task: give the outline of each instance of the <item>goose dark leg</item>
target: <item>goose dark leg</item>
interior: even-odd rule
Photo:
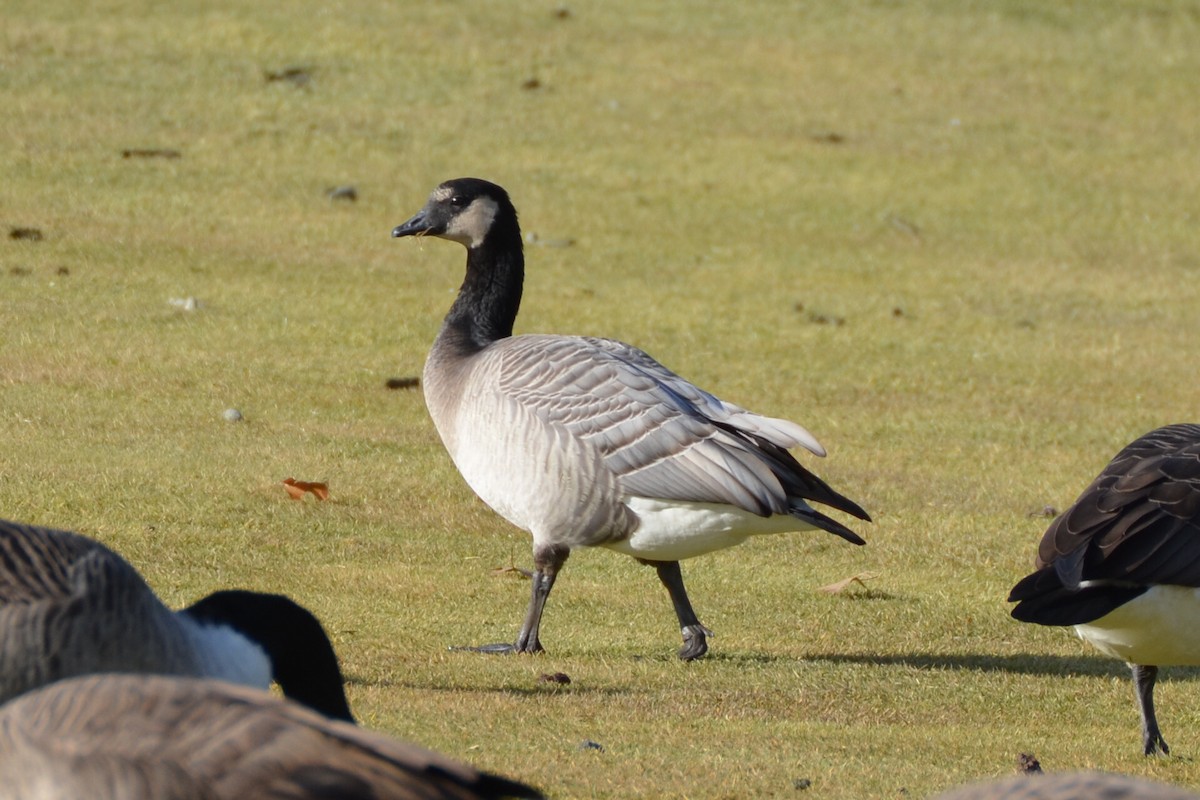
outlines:
[[[1158,667],[1132,664],[1132,674],[1142,722],[1142,729],[1145,755],[1153,755],[1160,750],[1165,755],[1169,753],[1169,748],[1162,736],[1156,718],[1153,697],[1153,691],[1158,672]]]
[[[546,601],[555,582],[558,573],[570,554],[569,547],[558,545],[535,548],[534,555],[535,570],[532,576],[531,598],[523,624],[515,643],[500,643],[464,648],[473,651],[491,654],[528,653],[536,653],[544,651],[539,640],[540,623]]]
[[[669,593],[680,625],[683,639],[683,645],[678,654],[680,659],[690,661],[702,657],[707,651],[706,636],[711,636],[712,632],[700,623],[692,607],[684,585],[678,561],[661,562],[653,561],[642,561],[655,567],[659,578]]]

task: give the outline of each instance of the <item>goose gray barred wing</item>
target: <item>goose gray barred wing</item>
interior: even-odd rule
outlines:
[[[503,362],[498,389],[548,423],[560,425],[598,449],[609,469],[618,476],[625,494],[659,499],[730,504],[760,515],[790,513],[795,497],[811,496],[797,485],[796,473],[815,480],[784,449],[798,444],[820,455],[824,452],[809,433],[796,424],[761,416],[724,402],[683,379],[637,348],[609,339],[544,335],[525,335],[495,343]]]
[[[811,433],[798,424],[786,420],[758,415],[734,404],[724,401],[701,389],[664,366],[642,350],[620,341],[604,338],[584,337],[584,341],[611,354],[616,358],[650,376],[676,397],[682,398],[698,412],[715,422],[731,424],[749,433],[753,433],[782,448],[802,447],[822,458],[827,452]]]

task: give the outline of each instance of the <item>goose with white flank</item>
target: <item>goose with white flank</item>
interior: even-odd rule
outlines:
[[[486,645],[485,652],[538,652],[542,610],[557,576],[574,547],[607,547],[654,567],[671,598],[683,634],[682,660],[697,659],[707,651],[707,630],[695,615],[684,587],[678,561],[739,544],[754,535],[819,529],[861,546],[865,542],[848,527],[809,505],[811,500],[868,521],[867,512],[805,469],[787,450],[798,445],[821,457],[826,452],[810,433],[795,423],[757,415],[699,389],[633,346],[615,340],[557,335],[512,335],[523,289],[524,256],[517,214],[504,188],[480,179],[463,178],[438,185],[421,211],[393,231],[393,237],[434,236],[461,243],[467,250],[466,277],[427,358],[422,383],[430,415],[454,463],[472,489],[501,516],[532,534],[534,566],[531,602],[515,644]]]
[[[1045,625],[1074,626],[1077,634],[1102,652],[1130,663],[1141,719],[1145,754],[1170,752],[1157,723],[1152,694],[1160,665],[1200,665],[1200,518],[1200,424],[1177,424],[1150,431],[1121,450],[1071,507],[1053,521],[1042,538],[1033,572],[1011,590],[1009,602],[1017,602],[1011,613],[1018,620]]]
[[[287,696],[333,718],[352,720],[335,651],[315,615],[284,596],[237,590],[218,591],[175,613],[168,609],[127,561],[100,543],[78,534],[0,520],[0,702],[59,679],[97,672],[144,672],[210,677],[265,688],[274,680]]]
[[[267,692],[214,680],[173,676],[104,674],[69,679],[25,694],[0,707],[0,792],[5,798],[38,798],[42,800],[243,800],[247,798],[288,798],[292,800],[468,800],[488,798],[538,798],[542,795],[527,785],[481,771],[441,755],[324,716]]]

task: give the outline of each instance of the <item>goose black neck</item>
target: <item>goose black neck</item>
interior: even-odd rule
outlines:
[[[522,295],[524,274],[524,255],[519,229],[514,221],[510,225],[494,227],[485,240],[476,247],[468,249],[466,276],[457,297],[445,319],[440,338],[464,353],[475,352],[498,340],[512,336],[514,323],[518,313]]]
[[[271,663],[272,677],[286,696],[332,718],[354,722],[344,691],[343,679],[335,652],[321,624],[311,612],[284,596],[239,590],[214,592],[187,608],[184,613],[204,625],[226,625],[255,642],[265,651]]]

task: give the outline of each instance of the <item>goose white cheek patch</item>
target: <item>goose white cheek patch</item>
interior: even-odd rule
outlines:
[[[481,197],[476,199],[465,209],[451,220],[441,237],[458,242],[473,249],[484,241],[494,221],[499,209],[498,204],[489,198]]]

